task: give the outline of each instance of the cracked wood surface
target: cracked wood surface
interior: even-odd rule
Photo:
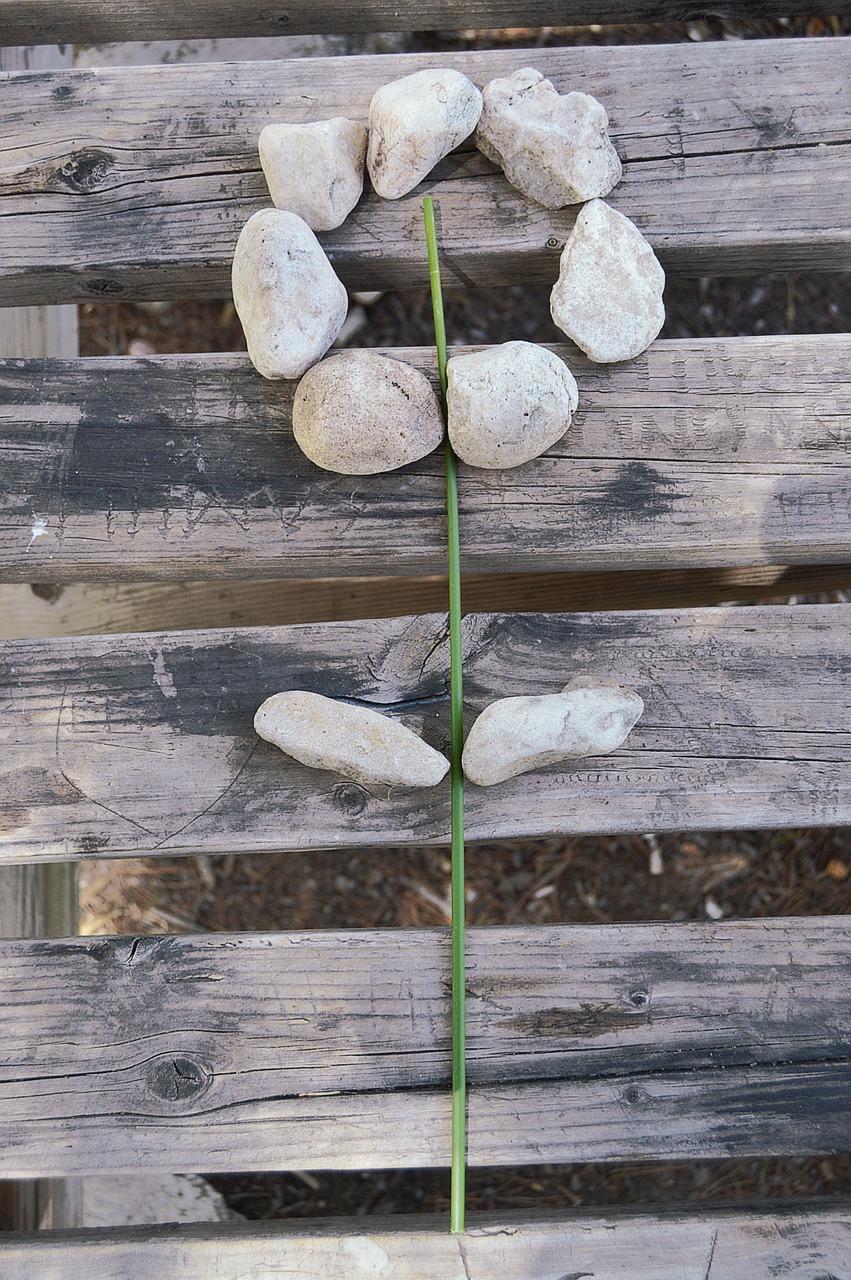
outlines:
[[[74,857],[341,847],[446,842],[449,834],[449,790],[372,789],[296,763],[253,733],[253,713],[267,695],[297,687],[387,710],[441,751],[448,749],[448,641],[445,614],[411,618],[274,628],[7,642],[0,647],[4,727],[0,856],[11,862]],[[589,614],[467,615],[463,623],[467,724],[497,696],[558,691],[576,674],[624,683],[640,693],[647,709],[625,744],[611,756],[575,760],[489,788],[467,787],[467,839],[577,833],[841,824],[851,819],[851,641],[844,605]]]
[[[317,469],[297,448],[291,430],[292,382],[272,383],[258,376],[243,355],[0,362],[0,454],[5,492],[0,496],[0,568],[6,581],[53,582],[106,579],[437,574],[446,568],[443,453],[384,476],[344,477]],[[460,467],[461,560],[466,571],[609,570],[851,562],[851,338],[822,336],[662,341],[627,365],[595,366],[568,347],[554,348],[575,370],[580,390],[580,407],[568,434],[541,458],[509,472]],[[432,351],[418,348],[391,352],[436,377]]]
[[[386,1168],[447,1165],[449,1154],[449,938],[446,930],[343,932],[7,941],[0,943],[0,1171],[5,1176],[166,1169]],[[843,1149],[851,1116],[851,1055],[845,994],[851,977],[851,921],[829,918],[738,922],[470,929],[468,959],[469,1158],[471,1165],[819,1153]]]
[[[230,264],[239,230],[251,213],[270,203],[255,146],[261,127],[274,119],[307,120],[341,114],[364,121],[371,94],[383,83],[435,62],[434,55],[410,54],[279,62],[79,70],[0,77],[0,142],[4,156],[0,189],[0,301],[5,305],[124,297],[155,298],[228,294]],[[846,214],[851,198],[851,132],[847,108],[851,41],[842,38],[499,51],[440,55],[440,64],[460,68],[480,83],[533,62],[562,90],[589,88],[605,103],[626,174],[610,202],[637,222],[670,271],[697,273],[851,267],[851,231]],[[448,157],[423,186],[398,202],[366,195],[342,228],[321,238],[344,283],[363,290],[427,283],[421,206],[424,190],[436,197],[444,286],[555,280],[559,253],[574,221],[571,210],[547,211],[514,191],[479,153],[468,149]]]

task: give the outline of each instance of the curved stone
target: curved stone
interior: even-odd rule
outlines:
[[[623,743],[643,712],[644,703],[638,694],[621,686],[581,677],[571,681],[560,694],[506,698],[490,704],[473,724],[464,747],[463,768],[467,779],[480,786],[490,786],[523,773],[571,758],[609,754]]]
[[[382,86],[372,97],[368,114],[369,134],[367,166],[373,187],[378,195],[386,199],[398,199],[416,186],[443,157],[474,131],[481,111],[483,95],[463,73],[446,69],[427,69]]]
[[[632,222],[599,199],[584,205],[561,255],[559,276],[550,296],[553,322],[595,362],[616,362],[633,358],[650,346],[665,322],[664,296],[665,274],[649,243]]]
[[[268,379],[297,378],[323,357],[342,327],[349,307],[347,294],[310,227],[297,214],[269,208],[253,215],[242,229],[236,247],[232,271],[232,287],[235,306],[245,333],[249,356],[257,371]]]
[[[261,163],[274,204],[278,208],[299,215],[313,231],[327,231],[339,227],[360,199],[363,188],[367,133],[362,125],[341,116],[308,124],[276,123],[265,126],[259,136],[258,147]]]
[[[476,147],[502,168],[511,185],[544,206],[553,209],[607,195],[622,178],[622,165],[608,134],[608,116],[603,106],[593,97],[579,91],[560,96],[550,81],[538,71],[528,67],[492,81],[483,89],[483,108],[475,136]]]
[[[449,769],[449,761],[410,729],[381,713],[306,691],[288,691],[276,694],[264,701],[254,716],[254,729],[263,738],[308,767],[334,771],[366,786],[379,784],[388,786],[433,787],[441,781]]]
[[[294,396],[292,419],[295,439],[308,458],[322,469],[348,475],[368,475],[394,470],[424,457],[440,444],[445,430],[439,402],[428,377],[406,363],[366,350],[355,350],[338,353],[314,366],[301,380]]]
[[[448,434],[457,456],[469,465],[489,469],[516,467],[540,455],[566,433],[579,400],[576,382],[564,362],[546,348],[524,341],[512,341],[498,346],[448,359]]]

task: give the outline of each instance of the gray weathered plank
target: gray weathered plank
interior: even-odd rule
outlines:
[[[342,1168],[439,1165],[448,1163],[449,948],[446,930],[198,936],[0,942],[0,1170],[4,1174],[96,1172],[139,1168],[190,1169]],[[473,1164],[823,1152],[844,1148],[851,1109],[847,993],[851,970],[851,921],[839,917],[716,924],[576,926],[470,930],[468,961],[469,1160]]]
[[[259,128],[274,118],[305,119],[343,114],[363,119],[373,90],[392,78],[434,62],[434,54],[94,70],[6,77],[0,84],[0,115],[4,165],[0,194],[0,302],[7,304],[107,297],[158,297],[228,293],[230,260],[239,230],[250,213],[270,202],[255,149]],[[720,272],[807,267],[818,270],[851,267],[851,230],[845,215],[851,196],[851,132],[847,110],[851,42],[839,39],[535,50],[534,61],[561,88],[590,88],[605,102],[627,170],[611,201],[645,231],[667,267],[675,271]],[[367,196],[341,229],[322,238],[344,282],[355,288],[381,288],[427,280],[420,202],[425,189],[437,196],[445,279],[462,285],[555,279],[559,251],[574,220],[572,211],[548,211],[518,195],[478,152],[450,156],[425,186],[394,203]],[[528,49],[439,56],[441,63],[461,67],[479,82],[530,62]]]
[[[422,1215],[305,1222],[256,1222],[246,1226],[138,1229],[121,1231],[53,1232],[43,1239],[7,1236],[0,1252],[0,1279],[11,1280],[34,1274],[41,1280],[78,1280],[80,1275],[108,1276],[114,1280],[266,1280],[270,1274],[282,1280],[352,1280],[355,1275],[384,1275],[397,1280],[551,1280],[594,1275],[602,1280],[636,1280],[638,1259],[642,1274],[661,1280],[763,1280],[768,1276],[813,1280],[844,1276],[851,1247],[851,1218],[844,1203],[826,1200],[742,1208],[707,1204],[692,1208],[626,1212],[613,1209],[579,1210],[566,1215],[470,1215],[464,1237],[449,1235],[445,1218]]]
[[[5,744],[1,760],[2,856],[8,861],[103,855],[428,843],[449,838],[448,783],[427,791],[370,789],[297,764],[254,735],[251,718],[262,700],[279,689],[304,688],[382,708],[419,731],[439,750],[448,747],[448,646],[445,615],[296,627],[8,642],[1,646]],[[644,697],[646,713],[624,746],[612,756],[573,761],[490,788],[467,787],[468,839],[607,831],[835,824],[851,821],[851,634],[845,605],[568,615],[467,615],[464,621],[466,723],[497,696],[558,690],[577,673],[622,681]]]
[[[343,477],[319,470],[300,453],[289,428],[293,383],[271,383],[257,375],[245,357],[235,355],[0,364],[0,568],[6,580],[52,582],[100,579],[370,575],[441,572],[446,564],[444,476],[441,453],[387,476]],[[581,404],[569,433],[541,459],[507,472],[460,469],[463,566],[471,571],[607,570],[851,562],[851,455],[849,449],[851,338],[819,336],[661,341],[627,365],[595,366],[566,347],[556,348],[578,374]],[[395,354],[434,375],[433,352],[401,348]]]
[[[348,0],[290,0],[285,9],[275,5],[258,6],[253,0],[194,0],[190,6],[177,6],[166,0],[51,0],[0,0],[0,40],[10,43],[100,43],[126,40],[159,39],[195,40],[201,37],[275,36],[280,34],[395,31],[598,23],[675,20],[704,15],[706,5],[658,0],[570,0],[569,4],[532,0],[520,5],[510,0],[431,0],[413,5],[401,5],[394,0],[370,0],[353,6]],[[751,0],[747,3],[713,3],[713,14],[773,17],[785,10],[777,0]],[[817,0],[796,1],[796,12],[822,12],[824,5]],[[851,13],[848,0],[831,0],[831,14]]]

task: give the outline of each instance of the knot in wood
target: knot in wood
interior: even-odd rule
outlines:
[[[181,1102],[195,1099],[208,1090],[213,1078],[212,1072],[199,1060],[186,1056],[169,1056],[154,1063],[149,1072],[149,1087],[156,1096],[169,1102]]]
[[[78,194],[89,194],[101,186],[115,164],[113,157],[106,153],[97,149],[85,149],[73,153],[63,165],[54,171],[55,180],[69,190]]]
[[[647,1007],[650,1002],[650,993],[642,989],[637,989],[630,992],[627,997],[627,1001],[633,1008],[640,1009]]]
[[[365,788],[354,782],[349,782],[336,787],[332,794],[332,799],[335,807],[348,816],[355,817],[360,815],[366,808],[370,798],[370,794]]]

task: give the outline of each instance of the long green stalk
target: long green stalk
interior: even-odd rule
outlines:
[[[466,1132],[466,1016],[465,981],[464,791],[461,759],[463,742],[462,658],[459,521],[456,459],[447,434],[445,442],[448,536],[450,650],[451,752],[451,865],[452,1091],[450,1229],[453,1233],[463,1233],[465,1218]],[[434,207],[431,197],[424,197],[424,212],[430,283],[443,413],[446,420],[447,359],[445,326],[438,257]]]

